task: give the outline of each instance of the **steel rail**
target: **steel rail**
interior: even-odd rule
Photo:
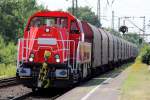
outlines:
[[[0,79],[0,88],[2,88],[6,86],[9,86],[14,85],[20,83],[18,82],[17,81],[16,77],[10,77],[12,78]]]
[[[33,96],[34,92],[28,92],[28,93],[15,97],[10,100],[25,100],[29,98],[29,96],[31,100],[32,98],[32,94]],[[60,96],[59,94],[54,96],[53,96],[48,99],[53,100],[54,100]],[[42,97],[41,96],[41,98],[42,98]]]
[[[23,94],[23,95],[12,98],[11,100],[22,100],[26,99],[26,98],[31,96],[33,93],[34,92],[29,92],[25,94]]]

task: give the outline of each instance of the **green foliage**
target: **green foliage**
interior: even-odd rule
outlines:
[[[149,85],[150,81],[150,73],[148,69],[148,66],[147,65],[142,63],[138,60],[136,60],[134,64],[126,70],[128,76],[127,77],[123,82],[123,83],[120,90],[121,91],[120,100],[150,100],[149,90],[150,84]]]
[[[1,35],[0,36],[0,51],[4,46],[4,41]]]
[[[5,44],[3,39],[0,35],[0,63],[3,63],[7,65],[8,64],[15,64],[16,62],[16,54],[17,56],[16,52],[17,54],[16,46],[13,42],[9,42],[9,44],[7,45]]]
[[[143,38],[142,38],[136,33],[127,33],[129,34],[125,34],[123,35],[124,39],[125,39],[135,44],[139,45],[139,41],[141,38],[144,42]]]
[[[17,41],[18,33],[18,32],[23,33],[23,30],[25,23],[26,25],[27,19],[30,15],[31,16],[32,13],[38,10],[43,9],[43,7],[41,6],[37,6],[36,1],[37,0],[0,0],[0,20],[1,18],[0,23],[1,23],[0,27],[0,30],[1,34],[5,41],[9,41],[11,40],[16,42]]]
[[[150,45],[143,45],[145,46],[141,49],[141,53],[140,54],[142,62],[146,64],[150,64]]]
[[[8,77],[13,76],[15,76],[16,66],[16,54],[17,56],[16,52],[17,53],[16,49],[16,45],[12,42],[9,42],[7,45],[4,41],[4,40],[0,34],[0,78]]]
[[[7,65],[3,63],[4,64],[0,64],[0,78],[3,78],[15,76],[16,72],[16,66],[12,64],[9,64]]]
[[[2,58],[1,59],[3,60],[0,60],[6,64],[11,64],[9,63],[13,64],[11,63],[15,64],[16,60],[16,51],[17,53],[16,49],[16,45],[15,47],[14,43],[9,43],[6,47],[0,50],[0,55]]]
[[[105,28],[105,30],[111,33],[116,36],[121,37],[121,35],[118,31],[114,30],[113,30],[110,28]]]
[[[139,40],[145,41],[142,39],[144,38],[142,38],[136,33],[130,33],[122,35],[117,31],[115,30],[110,29],[112,28],[108,28],[104,29],[106,30],[114,35],[122,38],[137,45],[139,46],[140,44],[139,45]]]
[[[0,0],[0,24],[1,22],[0,29],[0,76],[3,75],[9,76],[11,75],[15,75],[16,66],[17,50],[16,44],[18,37],[18,33],[20,33],[20,35],[23,35],[23,31],[29,17],[30,16],[35,12],[39,10],[43,10],[44,8],[43,6],[39,6],[36,4],[36,0]]]
[[[94,25],[99,26],[100,24],[96,15],[91,9],[91,7],[90,9],[87,5],[86,7],[79,7],[78,10],[78,18],[81,20],[86,21]],[[72,11],[72,8],[68,8],[68,10],[71,14]]]

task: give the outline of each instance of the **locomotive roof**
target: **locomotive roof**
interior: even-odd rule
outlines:
[[[41,11],[34,13],[32,17],[37,16],[45,17],[52,16],[65,17],[67,16],[68,17],[72,19],[76,18],[71,14],[69,12],[59,11],[53,11],[43,10],[45,11]]]
[[[73,15],[68,12],[60,11],[56,11],[42,10],[44,11],[39,11],[33,14],[29,19],[27,23],[27,25],[25,29],[26,30],[28,29],[26,28],[30,25],[29,24],[33,17],[67,17],[71,19],[76,19]]]

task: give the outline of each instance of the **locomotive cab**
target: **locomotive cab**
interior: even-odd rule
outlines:
[[[34,62],[34,63],[38,62],[39,63],[43,63],[45,60],[44,56],[44,52],[47,50],[53,57],[46,59],[52,63],[55,63],[54,59],[52,58],[56,55],[60,55],[58,56],[62,57],[62,52],[64,53],[65,51],[62,50],[62,51],[60,49],[64,48],[61,46],[63,42],[63,46],[66,46],[64,42],[68,38],[67,29],[67,24],[59,23],[62,22],[67,22],[67,19],[65,18],[54,18],[56,17],[50,18],[40,17],[36,17],[32,19],[30,25],[29,23],[28,29],[25,33],[23,42],[25,43],[24,46],[25,48],[22,56],[27,56],[25,57],[26,62],[28,62],[28,58],[30,62]],[[30,61],[29,57],[31,54],[34,55],[34,60],[32,60]],[[63,62],[61,58],[60,61],[55,61],[58,62]],[[57,52],[54,52],[55,51]]]

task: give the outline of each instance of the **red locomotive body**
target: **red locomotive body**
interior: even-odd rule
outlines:
[[[86,62],[90,63],[90,52],[91,54],[90,48],[91,44],[83,42],[83,38],[82,38],[84,34],[80,31],[79,21],[73,16],[66,12],[56,11],[42,11],[34,14],[29,20],[24,32],[24,37],[21,39],[19,39],[18,46],[18,51],[17,76],[18,76],[20,80],[24,80],[24,84],[28,86],[29,87],[61,87],[65,87],[62,85],[68,85],[73,82],[76,82],[78,73],[79,69],[79,67],[77,68],[78,61],[79,62]],[[28,81],[34,81],[32,84],[27,84],[31,82]],[[85,48],[89,49],[85,51],[84,48]],[[82,49],[82,52],[79,51]],[[83,54],[88,53],[85,55]],[[66,80],[68,81],[63,81]]]
[[[19,39],[18,46],[18,51],[17,70],[16,74],[19,80],[25,85],[34,89],[37,88],[63,87],[68,87],[75,83],[76,83],[88,77],[90,77],[94,74],[98,72],[103,72],[109,69],[112,69],[112,66],[109,65],[121,63],[135,59],[137,55],[138,51],[137,47],[133,44],[124,40],[113,35],[84,21],[79,20],[70,14],[66,12],[60,11],[41,11],[34,14],[29,20],[27,25],[25,29],[23,38]]]
[[[48,62],[53,63],[58,63],[56,62],[63,63],[67,60],[67,44],[68,42],[72,44],[73,45],[69,48],[73,48],[75,42],[70,40],[73,40],[71,36],[69,36],[69,34],[68,29],[70,25],[69,21],[74,18],[72,17],[74,16],[68,16],[67,13],[59,12],[40,12],[31,17],[27,26],[24,33],[24,37],[23,40],[20,40],[20,47],[19,60],[25,60],[25,62],[28,62],[28,59],[31,63],[32,61],[32,59],[30,59],[30,56],[34,55],[34,63],[43,63],[45,60],[43,55],[45,50],[47,50],[51,52],[51,56],[48,60]],[[56,55],[60,57],[60,61],[55,61],[57,57],[55,57]],[[80,36],[80,34],[79,34],[74,37],[75,38],[79,38]],[[23,54],[21,53],[22,51],[23,49]],[[76,42],[78,42],[77,40]]]

